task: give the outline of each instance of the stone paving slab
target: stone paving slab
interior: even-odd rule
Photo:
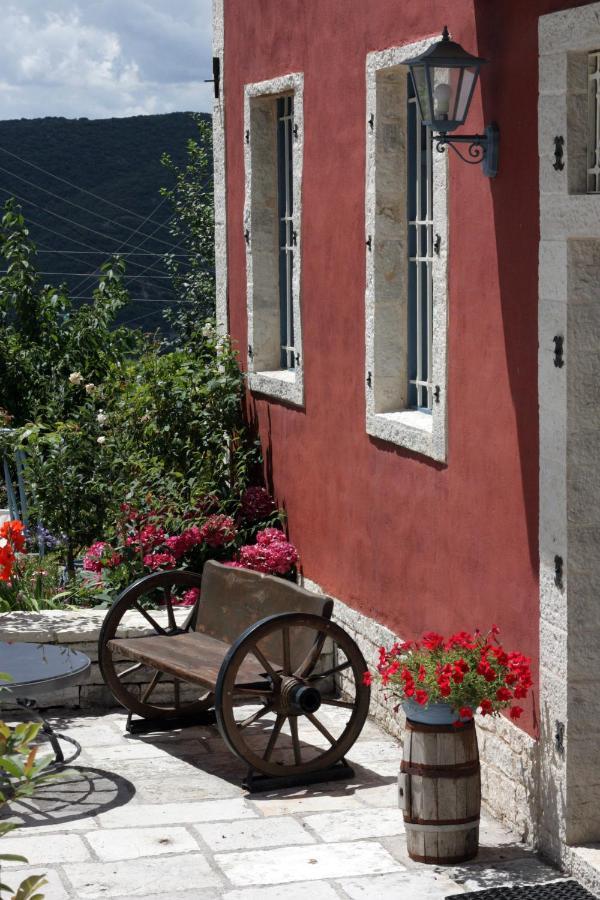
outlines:
[[[215,728],[202,727],[134,737],[124,735],[125,715],[113,712],[102,715],[61,714],[52,722],[81,742],[84,751],[66,780],[42,788],[33,801],[11,804],[11,818],[24,826],[3,839],[5,852],[22,852],[31,860],[29,869],[21,864],[6,870],[15,884],[29,873],[46,871],[50,884],[44,890],[46,900],[131,900],[337,900],[382,900],[383,896],[406,900],[444,900],[448,896],[495,886],[544,882],[561,875],[539,861],[531,851],[495,820],[482,816],[480,856],[471,863],[452,867],[421,866],[407,858],[403,819],[397,807],[396,777],[402,749],[371,721],[348,757],[357,772],[354,780],[250,795],[240,787],[246,767],[225,748]],[[326,727],[335,727],[335,710],[328,721],[323,718]]]

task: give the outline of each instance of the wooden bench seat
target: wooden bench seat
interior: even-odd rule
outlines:
[[[200,632],[188,632],[184,634],[123,639],[114,639],[109,642],[109,648],[119,656],[146,663],[156,669],[189,683],[198,684],[213,691],[223,661],[231,645]],[[238,673],[242,681],[253,681],[259,678],[265,669],[249,656],[244,662]]]

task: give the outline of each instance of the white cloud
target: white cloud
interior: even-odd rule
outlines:
[[[168,0],[44,0],[41,10],[39,0],[19,0],[18,4],[10,1],[0,5],[0,32],[9,36],[0,55],[0,119],[42,116],[46,115],[96,118],[182,110],[207,111],[211,109],[212,86],[202,80],[211,77],[211,0],[179,0],[174,4]]]

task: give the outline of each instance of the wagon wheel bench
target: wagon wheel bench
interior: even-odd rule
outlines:
[[[355,774],[344,758],[362,730],[369,709],[370,691],[361,678],[368,667],[355,641],[331,619],[333,601],[282,579],[208,561],[201,575],[179,569],[142,577],[119,595],[108,612],[99,637],[99,663],[105,681],[117,700],[129,711],[127,728],[130,732],[185,724],[216,723],[228,748],[249,766],[244,786],[252,791],[351,777]],[[200,598],[180,626],[177,622],[174,607],[178,589],[201,588]],[[154,613],[159,596],[168,624],[159,623]],[[142,636],[131,636],[133,616],[146,628]],[[322,707],[332,712],[335,725],[323,723],[319,711]],[[131,720],[134,713],[148,723]],[[147,687],[140,691],[141,675]],[[343,694],[338,690],[342,678]]]

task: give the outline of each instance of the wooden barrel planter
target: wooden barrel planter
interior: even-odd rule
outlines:
[[[422,863],[455,864],[474,858],[478,851],[480,804],[480,768],[476,732],[473,720],[458,728],[452,725],[428,725],[407,720],[403,756],[399,778],[399,805],[403,809],[408,853],[411,859]]]

